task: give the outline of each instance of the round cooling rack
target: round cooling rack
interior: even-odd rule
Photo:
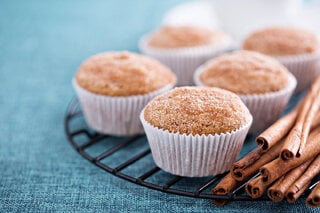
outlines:
[[[117,137],[101,134],[94,131],[87,126],[80,109],[78,99],[73,99],[69,105],[67,111],[65,118],[65,131],[68,139],[71,144],[78,153],[93,164],[113,175],[133,183],[152,189],[167,193],[197,198],[210,199],[218,199],[240,201],[250,201],[254,200],[244,192],[245,183],[227,195],[214,195],[210,193],[212,189],[224,176],[225,174],[215,176],[200,178],[191,178],[178,176],[170,174],[157,167],[153,161],[150,149],[145,135],[140,135],[128,137]],[[252,149],[254,148],[254,136],[249,135],[246,140],[245,145]],[[255,200],[270,200],[265,196]],[[312,189],[315,184],[313,184],[308,188],[307,193]]]

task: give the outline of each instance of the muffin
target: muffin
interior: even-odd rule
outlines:
[[[171,68],[173,72],[177,75],[178,81],[178,85],[192,85],[193,83],[192,77],[195,69],[207,60],[224,51],[226,51],[231,48],[231,37],[224,33],[216,31],[212,31],[205,28],[190,26],[164,26],[143,37],[140,41],[139,45],[141,52],[156,58]]]
[[[252,122],[252,117],[249,111],[237,95],[222,89],[205,87],[179,87],[158,96],[148,103],[141,113],[140,118],[147,136],[155,163],[161,168],[166,171],[173,174],[182,176],[197,177],[214,175],[222,173],[228,170],[237,157],[243,144],[245,138]]]
[[[276,60],[268,56],[255,52],[242,50],[220,56],[207,62],[206,64],[198,68],[194,76],[195,84],[201,86],[217,87],[228,90],[237,94],[247,106],[253,116],[253,125],[249,132],[260,132],[270,125],[278,118],[285,108],[296,86],[296,81],[293,75],[281,64]]]
[[[78,97],[86,121],[90,127],[99,132],[112,135],[130,135],[143,133],[143,129],[139,120],[139,115],[144,106],[154,97],[165,91],[169,90],[176,84],[176,78],[169,68],[155,60],[145,56],[128,52],[106,52],[95,55],[84,61],[78,70],[73,80],[73,85]]]
[[[272,56],[279,60],[282,64],[286,66],[289,70],[296,78],[298,83],[297,85],[296,92],[300,92],[311,84],[316,74],[316,62],[320,59],[319,44],[318,38],[312,33],[302,29],[291,27],[271,27],[273,28],[268,28],[254,32],[243,41],[243,49],[248,50],[255,51]]]

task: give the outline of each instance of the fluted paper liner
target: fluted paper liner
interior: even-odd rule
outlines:
[[[84,114],[85,119],[88,125],[93,129],[101,133],[119,136],[139,134],[144,133],[143,128],[139,119],[140,113],[148,102],[156,96],[160,94],[173,88],[174,85],[167,85],[160,89],[150,93],[142,95],[138,95],[125,97],[114,97],[101,95],[90,92],[86,90],[78,85],[75,79],[73,79],[72,83],[75,90],[78,98],[80,102],[81,108]]]
[[[263,94],[238,95],[248,108],[253,117],[253,123],[251,128],[248,132],[253,133],[260,132],[264,130],[277,120],[286,107],[292,95],[297,84],[295,77],[289,72],[289,78],[288,85],[283,89],[279,91],[275,92],[271,92]],[[194,81],[197,86],[206,86],[200,81],[199,77],[202,71],[204,71],[204,66],[200,66],[196,71],[194,75]]]
[[[230,51],[232,47],[231,38],[227,37],[220,45],[207,45],[192,47],[181,48],[171,49],[165,49],[153,48],[148,45],[150,35],[146,35],[140,39],[139,44],[140,51],[145,54],[157,59],[169,67],[176,74],[177,78],[177,86],[188,86],[193,85],[193,74],[196,68],[208,60],[226,51]]]
[[[300,92],[310,86],[315,78],[317,74],[317,63],[319,62],[320,58],[320,51],[316,51],[316,52],[308,54],[304,54],[288,56],[282,56],[274,57],[281,63],[294,75],[297,81],[297,86],[295,92]]]
[[[189,135],[177,133],[171,133],[167,130],[163,130],[153,126],[144,119],[144,109],[140,116],[152,153],[153,158],[157,166],[165,171],[180,176],[199,177],[215,175],[223,173],[229,170],[231,165],[236,159],[240,151],[252,122],[252,116],[249,123],[237,130],[223,134],[207,135]]]

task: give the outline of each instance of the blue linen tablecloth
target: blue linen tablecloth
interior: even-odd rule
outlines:
[[[294,204],[255,201],[245,202],[233,202],[222,208],[215,207],[209,200],[195,199],[157,192],[128,182],[111,175],[92,165],[71,148],[64,133],[63,122],[67,106],[74,94],[71,84],[71,80],[82,60],[95,53],[108,50],[126,50],[137,51],[137,42],[140,36],[159,25],[164,12],[171,7],[184,1],[181,0],[161,1],[139,0],[135,1],[87,1],[83,0],[31,1],[4,0],[0,2],[0,157],[0,212],[166,212],[238,212],[319,212],[319,210],[307,208],[301,199]]]

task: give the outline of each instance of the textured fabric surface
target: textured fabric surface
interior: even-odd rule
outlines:
[[[234,212],[238,211],[253,212],[317,212],[306,207],[303,200],[299,200],[295,205],[289,205],[285,202],[278,203],[268,202],[233,202],[222,208],[217,208],[207,200],[189,198],[166,194],[138,186],[113,176],[92,165],[72,149],[66,138],[63,127],[64,115],[68,104],[74,95],[71,83],[71,79],[82,60],[95,53],[107,50],[137,50],[137,41],[141,35],[159,24],[163,13],[172,6],[182,2],[181,0],[163,1],[138,0],[134,1],[87,1],[83,0],[31,1],[1,0],[0,8],[0,136],[0,212],[166,212]]]

